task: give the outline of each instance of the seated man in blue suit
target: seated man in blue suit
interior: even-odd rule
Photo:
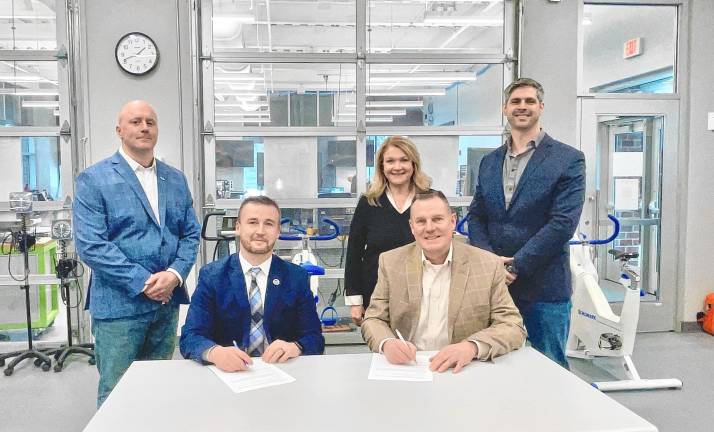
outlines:
[[[240,240],[240,252],[211,263],[201,269],[197,288],[193,295],[180,341],[180,349],[183,357],[214,364],[222,370],[231,372],[245,370],[252,362],[250,357],[260,357],[268,363],[283,362],[303,354],[323,354],[324,342],[313,296],[309,287],[309,275],[305,270],[274,255],[272,251],[280,231],[280,211],[278,205],[267,196],[248,197],[242,202],[236,224],[236,232]]]
[[[551,137],[541,129],[539,119],[544,107],[542,86],[532,79],[520,78],[505,89],[503,112],[507,119],[511,133],[504,145],[485,156],[480,165],[476,190],[468,213],[469,237],[471,244],[499,255],[507,269],[506,280],[511,295],[523,318],[532,346],[563,366],[568,367],[565,351],[570,319],[571,276],[569,265],[569,241],[577,227],[584,202],[585,180],[585,160],[582,152]]]
[[[80,257],[92,270],[87,305],[92,315],[92,330],[95,340],[96,364],[100,375],[97,402],[100,406],[134,360],[171,359],[175,348],[179,304],[188,304],[188,295],[184,283],[196,259],[200,233],[200,227],[194,214],[192,198],[184,174],[155,158],[154,151],[158,137],[158,124],[156,112],[147,102],[138,100],[127,103],[118,116],[116,132],[122,143],[117,153],[88,168],[77,177],[73,209],[76,247]]]

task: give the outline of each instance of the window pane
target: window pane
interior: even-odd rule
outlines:
[[[298,2],[259,0],[213,0],[213,13],[212,22],[214,51],[219,52],[231,51],[248,52],[334,53],[347,52],[355,52],[355,26],[356,6],[354,0],[327,1],[308,1]]]
[[[3,180],[0,184],[0,201],[7,200],[10,192],[25,191],[33,191],[33,199],[40,201],[61,199],[63,195],[61,190],[60,171],[61,162],[60,158],[59,139],[55,137],[0,137],[0,153],[3,159]]]
[[[504,3],[499,1],[481,2],[404,1],[370,0],[367,15],[367,44],[370,52],[396,53],[400,52],[423,53],[475,53],[498,54],[503,53],[504,19]]]
[[[677,6],[611,5],[585,5],[583,23],[584,35],[583,58],[583,79],[585,91],[596,93],[673,93],[676,43],[677,13]]]
[[[318,198],[343,198],[356,196],[356,141],[354,137],[317,137],[318,153]]]
[[[215,96],[215,121],[217,125],[226,127],[257,126],[265,127],[286,126],[296,127],[317,126],[318,118],[320,126],[355,125],[355,65],[334,64],[217,64],[214,70]]]
[[[503,65],[470,65],[397,64],[385,65],[371,64],[367,80],[367,124],[374,126],[386,125],[415,126],[492,125],[502,125],[501,106],[503,83]]]
[[[460,196],[472,196],[476,185],[480,161],[487,154],[502,144],[502,136],[409,136],[419,151],[424,173],[432,179],[432,188],[440,190],[449,197]],[[367,136],[367,170],[368,182],[373,178],[375,167],[375,154],[389,136]]]
[[[240,199],[250,195],[265,194],[275,199],[286,198],[292,199],[333,198],[343,198],[356,196],[356,144],[355,136],[313,137],[268,137],[248,137],[220,138],[216,140],[216,197],[224,199]]]
[[[0,61],[0,126],[59,126],[59,99],[57,62],[47,61]]]
[[[264,148],[261,137],[240,137],[239,138],[221,139],[216,139],[216,198],[231,199],[241,199],[247,195],[258,195],[264,191]]]
[[[28,0],[0,0],[0,50],[52,50],[57,49],[56,24],[56,12],[54,7],[56,2],[52,1]]]

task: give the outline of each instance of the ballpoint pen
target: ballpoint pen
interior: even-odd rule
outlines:
[[[398,337],[407,348],[409,348],[409,346],[404,338],[398,329],[395,329],[395,331]],[[411,360],[415,363],[416,363],[416,359]]]

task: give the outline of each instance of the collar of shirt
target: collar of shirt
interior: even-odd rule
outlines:
[[[524,154],[529,151],[538,147],[542,141],[545,135],[544,129],[540,129],[540,131],[536,138],[528,142],[527,146],[527,150],[520,154]],[[510,156],[520,156],[512,154],[512,137],[508,136],[506,140],[507,151]]]
[[[388,199],[397,212],[401,214],[405,212],[406,210],[410,208],[415,196],[415,191],[411,190],[406,200],[402,209],[399,209],[389,188],[388,185],[385,191]]]
[[[152,161],[152,165],[148,167],[144,167],[133,159],[127,154],[124,151],[122,146],[120,146],[119,151],[120,155],[124,158],[134,172],[141,171],[155,171],[156,167],[156,157]]]
[[[441,264],[432,264],[426,257],[422,249],[422,252],[421,250],[422,262],[425,268],[435,268],[439,269],[443,266],[452,262],[453,246],[453,244],[450,244],[448,253],[445,261]]]
[[[262,270],[256,276],[256,280],[263,304],[266,300],[266,295],[268,284],[268,276],[272,260],[272,254],[267,260],[256,266],[250,264],[243,256],[239,251],[239,260],[243,273],[247,295],[250,296],[251,275],[250,268],[257,267]]]
[[[259,265],[255,266],[249,263],[242,254],[243,253],[239,252],[239,261],[241,265],[244,275],[250,277],[249,273],[251,268],[256,267],[260,268],[263,275],[268,276],[272,260],[272,255],[267,259]]]

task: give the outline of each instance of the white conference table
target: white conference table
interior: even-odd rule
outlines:
[[[457,375],[450,372],[434,375],[433,382],[376,381],[367,379],[372,354],[350,354],[300,357],[278,367],[297,379],[294,383],[235,394],[206,367],[189,360],[135,362],[86,427],[84,432],[141,431],[161,432],[234,431],[311,431],[365,432],[388,431],[462,431],[607,432],[657,432],[656,427],[531,348],[526,347],[490,362],[474,362]]]

